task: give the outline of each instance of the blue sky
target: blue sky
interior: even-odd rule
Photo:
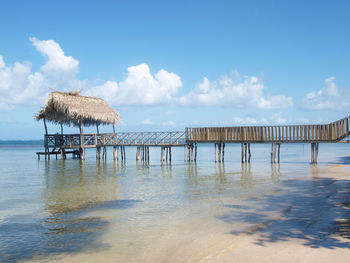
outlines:
[[[191,126],[223,126],[326,122],[349,115],[350,97],[350,30],[350,1],[0,1],[0,139],[37,139],[42,137],[43,125],[33,120],[34,114],[44,105],[46,95],[53,90],[70,90],[81,89],[82,94],[100,96],[119,111],[122,119],[118,128],[123,131],[156,130],[179,130]],[[51,124],[48,131],[57,132],[59,128]],[[77,128],[67,128],[66,132],[76,132]],[[105,127],[102,131],[110,131],[111,127]]]

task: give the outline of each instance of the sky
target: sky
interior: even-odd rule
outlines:
[[[186,127],[327,123],[350,115],[350,1],[254,1],[250,0],[240,1],[151,1],[68,1],[63,0],[28,1],[0,1],[0,140],[23,139],[41,139],[44,132],[43,124],[34,120],[35,114],[44,106],[47,94],[53,91],[70,91],[81,90],[82,95],[100,97],[120,113],[121,118],[116,131],[135,131],[182,130]],[[49,133],[60,132],[59,126],[49,125]],[[65,132],[74,133],[80,131],[75,127],[65,127]],[[112,132],[112,127],[104,126],[101,132]],[[94,132],[94,128],[87,128],[85,132]]]

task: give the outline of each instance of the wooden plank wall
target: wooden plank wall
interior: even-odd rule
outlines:
[[[193,128],[186,128],[186,138],[188,142],[292,142],[326,142],[337,141],[349,136],[349,116],[338,121],[329,124],[311,125],[295,125],[273,126],[256,126],[234,127],[215,127]]]

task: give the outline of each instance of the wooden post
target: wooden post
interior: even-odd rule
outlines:
[[[48,131],[47,127],[46,120],[44,117],[43,120],[45,131],[45,135],[48,135]]]
[[[273,163],[273,149],[274,145],[272,142],[271,147],[271,163]]]
[[[83,129],[83,124],[81,119],[79,123],[80,124],[79,129],[80,127],[80,150],[81,154],[80,155],[80,159],[83,160],[85,159],[85,151],[84,144]]]
[[[249,142],[248,147],[248,163],[250,163],[251,157],[250,144]]]
[[[219,155],[218,156],[218,160],[220,164],[221,162],[221,143],[219,143],[218,146],[218,153]]]
[[[196,162],[197,158],[197,142],[195,145],[195,151],[194,162]]]
[[[224,162],[225,146],[225,144],[223,144],[222,153],[222,162]]]
[[[243,155],[244,147],[242,142],[241,145],[241,163],[244,163],[244,153]]]
[[[172,158],[171,145],[170,147],[169,145],[169,161],[171,164]]]
[[[280,163],[280,144],[279,142],[277,146],[278,148],[278,163]]]
[[[166,154],[166,159],[165,157],[166,162],[168,162],[168,158],[169,154],[168,151],[169,147],[167,147],[165,148]]]
[[[166,147],[165,146],[161,147],[163,148],[163,158],[162,162],[165,162],[166,158]]]
[[[63,125],[61,121],[60,125],[61,129],[61,135],[63,135]]]
[[[97,146],[96,149],[96,159],[101,159],[101,146]]]
[[[190,147],[191,155],[191,162],[193,162],[193,149],[194,147],[192,143],[191,145],[191,149]]]
[[[66,159],[66,155],[65,150],[64,148],[61,148],[61,159],[65,160]]]
[[[217,145],[215,142],[214,146],[215,150],[215,164],[217,161]]]
[[[118,147],[117,146],[113,146],[113,156],[114,160],[118,160]]]

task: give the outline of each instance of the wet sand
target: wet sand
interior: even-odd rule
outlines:
[[[230,200],[223,200],[227,205],[214,209],[198,203],[197,216],[186,217],[178,211],[162,220],[163,224],[157,228],[157,221],[152,231],[159,233],[153,238],[146,239],[138,244],[125,242],[124,247],[113,242],[116,234],[111,228],[102,238],[102,243],[108,244],[109,248],[98,251],[84,251],[74,254],[65,254],[55,255],[48,258],[37,258],[36,261],[53,262],[314,262],[350,262],[350,165],[333,165],[324,169],[312,168],[312,175],[300,178],[287,180],[282,184],[266,194],[262,193],[242,203],[237,202],[230,204]],[[129,247],[134,247],[132,254],[128,254]]]

